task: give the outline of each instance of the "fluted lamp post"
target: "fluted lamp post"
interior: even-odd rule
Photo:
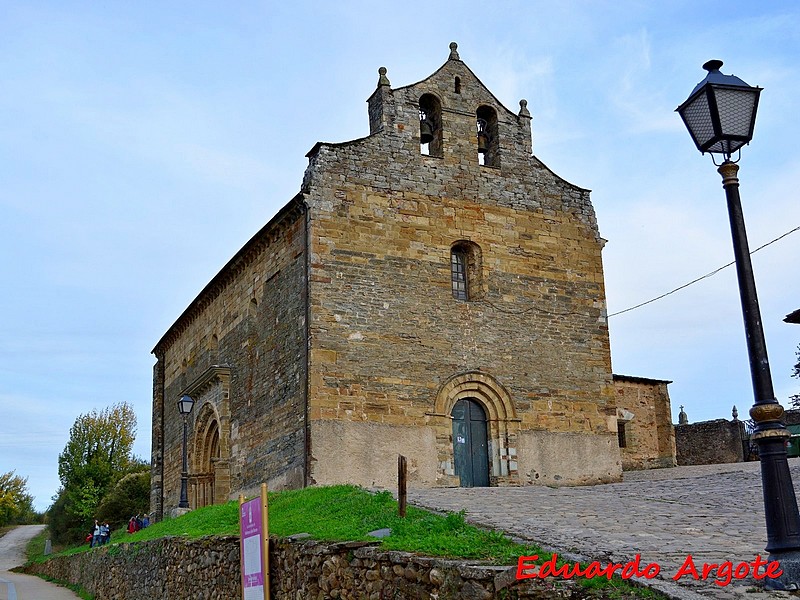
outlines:
[[[739,193],[738,165],[730,158],[752,139],[761,88],[750,86],[737,77],[720,73],[722,61],[712,60],[702,65],[708,74],[677,109],[698,149],[703,153],[720,154],[723,160],[718,169],[726,193],[755,401],[749,413],[755,423],[752,439],[757,443],[760,460],[767,534],[766,550],[770,553],[770,560],[780,561],[783,574],[779,579],[765,579],[768,589],[792,589],[800,584],[800,517],[788,465],[785,444],[790,435],[781,421],[784,410],[775,397],[771,376]]]
[[[178,507],[184,509],[189,509],[188,494],[188,454],[187,450],[188,432],[188,425],[187,420],[188,416],[191,412],[195,402],[191,396],[187,395],[183,395],[178,402],[178,409],[183,418],[182,466],[180,499]]]

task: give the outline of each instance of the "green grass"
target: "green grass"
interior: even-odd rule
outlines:
[[[500,532],[483,529],[466,524],[463,513],[455,513],[443,516],[409,506],[405,519],[397,516],[397,503],[389,492],[373,494],[354,486],[311,487],[310,488],[269,494],[269,532],[271,536],[286,537],[304,532],[319,541],[342,541],[377,540],[366,535],[370,531],[390,527],[392,534],[380,540],[380,546],[387,550],[398,550],[438,557],[478,560],[500,565],[516,565],[519,557],[537,555],[541,561],[551,559],[551,554],[536,546],[515,543]],[[239,535],[238,502],[229,502],[192,511],[176,519],[166,519],[134,534],[119,530],[112,533],[111,544],[140,541],[176,536],[194,538],[215,535]],[[608,581],[604,578],[587,579],[579,578],[577,582],[589,589],[602,588],[604,597],[657,597],[656,593],[621,580]],[[89,550],[88,544],[66,549],[59,554],[72,554]],[[30,560],[42,560],[42,555],[30,554]]]
[[[45,542],[48,537],[47,529],[45,528],[38,534],[29,540],[26,546],[26,555],[29,562],[42,562],[48,558],[44,553],[45,546]]]
[[[272,536],[285,537],[300,533],[309,533],[313,539],[328,541],[377,540],[366,535],[370,531],[387,527],[392,529],[392,535],[382,540],[382,547],[392,550],[401,550],[442,557],[478,559],[498,564],[515,564],[519,554],[536,554],[545,559],[551,556],[537,547],[515,544],[497,532],[484,530],[468,525],[461,514],[452,514],[444,517],[409,506],[406,518],[397,517],[397,504],[389,492],[372,494],[353,486],[311,487],[310,488],[269,494],[269,531]],[[194,538],[210,535],[239,535],[238,502],[231,502],[224,505],[215,505],[192,511],[177,519],[167,519],[132,535],[115,532],[111,537],[114,542],[139,541],[170,536],[183,536]]]

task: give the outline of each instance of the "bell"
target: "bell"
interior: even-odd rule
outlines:
[[[489,147],[489,137],[487,133],[487,121],[481,118],[478,118],[476,123],[477,127],[478,151],[479,153],[484,154],[488,151]]]
[[[426,120],[420,120],[420,144],[427,144],[434,140],[433,131],[430,122]]]
[[[477,138],[478,136],[478,153],[484,154],[488,151],[489,147],[489,141],[488,136],[483,132],[479,132]]]

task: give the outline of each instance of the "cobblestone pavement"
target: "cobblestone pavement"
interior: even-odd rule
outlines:
[[[465,511],[470,522],[503,530],[516,537],[536,542],[569,558],[575,555],[602,562],[626,562],[641,553],[642,564],[653,562],[662,568],[653,586],[680,598],[760,599],[790,596],[785,592],[756,592],[754,580],[747,578],[722,587],[710,580],[696,581],[689,576],[681,578],[677,585],[671,580],[691,553],[695,564],[752,561],[758,553],[765,559],[766,534],[760,476],[760,463],[750,463],[682,467],[625,473],[624,482],[595,486],[554,488],[542,486],[510,488],[442,488],[408,491],[409,503],[440,511]],[[800,459],[789,459],[790,468],[797,493],[800,476]]]

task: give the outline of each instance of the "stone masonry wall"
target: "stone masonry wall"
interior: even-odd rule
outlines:
[[[624,429],[625,447],[621,448],[623,470],[631,470],[676,466],[675,432],[671,419],[671,408],[667,386],[669,382],[614,374],[613,378],[616,395],[617,415],[621,425]]]
[[[401,600],[487,600],[498,598],[513,600],[517,598],[562,599],[585,597],[572,580],[559,582],[556,588],[551,581],[534,580],[516,581],[516,567],[497,567],[471,564],[461,561],[428,558],[402,552],[380,550],[370,543],[321,543],[270,539],[271,597],[275,600],[327,600],[333,598],[375,600],[394,599]],[[79,585],[98,598],[105,600],[175,600],[179,599],[230,600],[241,597],[239,537],[192,539],[173,538],[130,544],[113,545],[66,557],[55,557],[44,563],[29,565],[25,572],[45,575],[60,581]]]
[[[460,59],[451,59],[431,77],[416,84],[392,90],[383,84],[370,101],[373,135],[344,144],[318,144],[311,152],[302,192],[309,207],[311,332],[309,400],[313,478],[328,484],[322,463],[339,440],[358,443],[367,427],[400,444],[421,427],[428,430],[408,451],[411,467],[422,476],[434,470],[437,484],[453,484],[450,412],[455,401],[484,385],[506,412],[488,418],[499,426],[489,439],[494,483],[586,483],[618,479],[621,471],[615,443],[616,411],[612,385],[600,238],[588,192],[561,179],[530,154],[530,118],[524,105],[516,115],[501,105]],[[441,101],[439,157],[420,154],[418,105],[422,94],[433,94]],[[458,242],[473,243],[478,255],[470,273],[472,289],[469,301],[455,300],[451,288],[451,248]],[[493,165],[479,165],[475,126],[476,109],[489,106],[498,114]],[[373,446],[367,463],[354,463],[349,471],[336,470],[344,480],[374,485],[359,478],[363,471],[391,473],[396,455]],[[452,378],[474,373],[473,381],[441,403],[436,402]],[[579,447],[597,460],[559,468],[559,457]],[[339,434],[326,439],[324,421],[337,421]],[[547,446],[546,457],[521,450]],[[490,413],[492,400],[473,393]]]
[[[783,422],[785,426],[796,425],[800,425],[800,410],[796,409],[786,409],[783,415]]]
[[[486,411],[487,439],[477,451],[487,453],[491,485],[597,483],[621,478],[601,254],[603,246],[588,191],[566,182],[531,155],[531,117],[523,100],[517,114],[505,108],[459,58],[454,45],[449,60],[433,75],[415,85],[392,89],[384,71],[369,104],[370,137],[339,144],[317,144],[311,151],[300,194],[242,248],[197,297],[155,347],[151,505],[159,517],[177,506],[181,480],[182,419],[175,404],[185,392],[198,401],[189,418],[189,501],[192,508],[256,490],[262,480],[272,489],[341,482],[383,487],[393,480],[398,453],[408,456],[411,485],[456,485],[451,412],[459,400],[472,399]],[[469,299],[455,300],[451,287],[451,251],[469,247]],[[435,139],[427,156],[420,151],[419,106],[423,95],[431,102]],[[488,151],[480,165],[476,134],[476,116],[487,119]]]
[[[723,419],[718,419],[693,424],[675,425],[675,431],[678,465],[683,466],[690,465],[730,463],[743,461],[743,449],[744,423],[740,421],[730,421]]]
[[[197,401],[189,417],[189,496],[191,508],[228,500],[242,492],[247,493],[267,481],[272,489],[303,487],[305,475],[306,290],[305,279],[305,216],[301,206],[294,208],[290,205],[242,249],[201,294],[156,347],[157,362],[154,409],[153,508],[158,509],[158,495],[162,493],[164,512],[177,506],[179,500],[182,440],[182,418],[177,409],[177,399],[186,392]]]

